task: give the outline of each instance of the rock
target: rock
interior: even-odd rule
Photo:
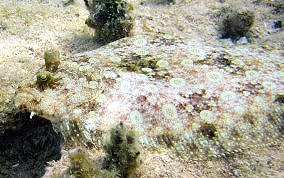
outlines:
[[[221,25],[221,29],[222,37],[225,38],[230,38],[234,41],[238,40],[242,37],[246,35],[249,31],[250,29],[253,25],[255,21],[255,16],[253,12],[251,11],[245,10],[247,11],[238,11],[230,9],[229,8],[224,14],[223,20]]]

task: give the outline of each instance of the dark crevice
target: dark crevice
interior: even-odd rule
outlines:
[[[217,130],[214,124],[205,123],[203,124],[202,125],[200,129],[200,131],[202,134],[204,136],[211,140],[217,137],[216,133],[217,131]]]
[[[30,119],[30,113],[26,112],[27,113],[19,113],[15,115],[13,121],[15,121],[3,126],[0,133],[0,177],[7,177],[11,178],[18,177],[32,177],[34,178],[43,176],[45,172],[45,167],[47,166],[47,162],[54,160],[59,160],[61,157],[61,144],[63,140],[61,134],[54,131],[51,123],[49,120],[36,116]]]

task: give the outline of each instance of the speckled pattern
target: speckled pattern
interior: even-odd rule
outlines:
[[[190,158],[202,158],[215,157],[236,152],[253,147],[272,143],[282,138],[281,129],[283,125],[283,104],[275,101],[276,95],[283,95],[284,87],[283,56],[279,53],[273,52],[251,45],[236,45],[224,40],[224,45],[206,45],[201,39],[181,39],[165,34],[146,34],[123,39],[109,44],[93,51],[77,54],[63,61],[54,75],[58,82],[55,87],[46,88],[42,92],[36,85],[36,78],[23,84],[18,90],[15,102],[18,108],[25,109],[51,120],[54,124],[59,123],[58,129],[70,136],[72,140],[77,139],[86,143],[91,143],[100,149],[101,144],[100,140],[109,129],[122,120],[127,127],[133,127],[138,133],[140,142],[144,149],[160,148],[172,150],[182,156],[191,155]],[[129,70],[124,64],[137,61],[157,61],[155,65],[144,66],[135,70]]]

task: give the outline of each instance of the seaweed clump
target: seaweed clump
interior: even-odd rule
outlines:
[[[86,154],[82,151],[79,151],[70,155],[69,156],[70,161],[72,165],[68,172],[69,175],[72,175],[76,177],[80,177],[89,178],[93,177],[95,172],[94,170],[94,166],[91,159],[88,158]]]
[[[103,164],[103,168],[110,170],[114,169],[118,171],[119,177],[123,177],[125,178],[130,176],[134,173],[140,162],[138,158],[140,154],[140,152],[137,146],[136,141],[135,132],[132,130],[127,130],[123,124],[122,122],[115,127],[111,130],[110,140],[104,145],[104,149],[106,153]]]
[[[44,53],[45,64],[46,70],[40,71],[37,73],[36,78],[36,84],[39,89],[43,91],[45,89],[51,87],[49,88],[54,88],[58,81],[58,77],[57,80],[53,74],[58,68],[60,64],[60,53],[58,50],[54,49],[48,49],[50,50],[46,50]]]
[[[225,14],[222,21],[221,28],[222,38],[230,38],[234,41],[236,41],[240,39],[241,37],[246,36],[249,31],[253,25],[255,20],[255,16],[253,12],[251,11],[238,11],[228,10]]]
[[[87,7],[90,12],[89,16],[85,23],[90,27],[95,29],[96,33],[96,37],[98,41],[104,44],[113,41],[129,36],[130,32],[133,27],[133,19],[129,16],[128,12],[134,8],[124,0],[94,0],[90,3],[88,0],[84,0]]]
[[[151,3],[159,5],[166,5],[175,4],[176,2],[176,0],[150,0],[150,4]]]
[[[79,150],[69,155],[69,158],[71,165],[66,173],[65,173],[60,177],[67,177],[86,178],[91,178],[95,177],[104,178],[115,178],[117,173],[115,170],[108,170],[102,169],[101,164],[101,163],[96,160],[97,161],[95,161],[91,159],[89,154],[84,150],[79,149]]]
[[[154,58],[150,58],[142,59],[139,57],[135,57],[134,60],[126,61],[128,60],[123,61],[123,63],[119,66],[124,68],[128,71],[135,72],[143,72],[143,69],[148,68],[153,69],[153,70],[157,68],[156,64],[158,60],[159,59]]]

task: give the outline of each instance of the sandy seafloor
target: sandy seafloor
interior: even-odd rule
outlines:
[[[14,112],[13,100],[15,92],[22,81],[31,79],[44,63],[43,54],[46,49],[56,48],[60,51],[63,58],[79,53],[96,49],[100,46],[93,40],[94,31],[85,25],[85,20],[89,15],[82,1],[76,0],[74,4],[66,6],[59,0],[26,0],[12,1],[0,0],[0,113],[0,120],[7,121],[10,113]],[[275,29],[273,25],[275,21],[282,20],[283,25],[283,8],[281,13],[273,13],[274,8],[270,0],[256,1],[251,0],[245,1],[239,0],[233,1],[201,0],[177,0],[176,4],[164,5],[158,5],[150,0],[146,0],[141,6],[140,1],[130,0],[134,5],[133,15],[135,19],[135,26],[132,32],[132,36],[148,33],[165,33],[177,38],[188,39],[198,39],[208,46],[244,45],[252,45],[277,55],[278,59],[284,56],[284,36],[283,29]],[[173,155],[161,152],[152,152],[143,162],[134,177],[284,177],[284,167],[283,142],[280,138],[271,143],[260,147],[254,147],[241,154],[226,158],[195,161],[181,161]],[[218,11],[224,6],[230,6],[235,8],[248,9],[255,12],[256,20],[252,28],[253,36],[251,43],[234,44],[228,39],[221,39],[218,30]],[[66,168],[68,160],[65,151],[61,160],[49,167],[45,177],[52,177],[60,172],[60,168]],[[100,151],[94,151],[90,153],[95,159],[104,153]],[[284,60],[279,65],[279,71],[284,72],[283,66]],[[283,92],[283,80],[281,88]]]

